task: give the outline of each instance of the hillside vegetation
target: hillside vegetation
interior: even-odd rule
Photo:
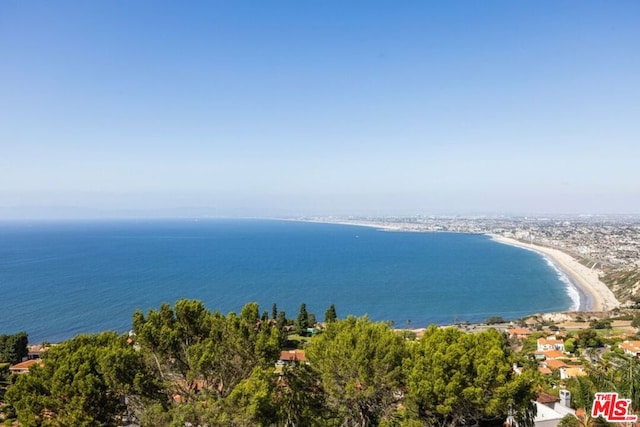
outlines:
[[[133,334],[121,336],[112,332],[78,336],[45,352],[42,366],[34,366],[28,374],[19,375],[6,392],[5,399],[22,426],[114,426],[132,424],[143,426],[381,426],[459,425],[501,426],[509,414],[518,419],[520,426],[531,426],[537,374],[535,368],[517,376],[512,369],[515,357],[505,336],[494,329],[472,334],[451,328],[429,327],[420,340],[410,340],[386,323],[374,322],[365,317],[335,320],[335,309],[327,311],[327,321],[320,332],[299,341],[307,355],[294,361],[278,362],[280,352],[290,347],[289,334],[302,334],[311,314],[302,309],[294,323],[274,307],[270,317],[265,311],[261,316],[257,303],[247,304],[239,314],[211,312],[198,300],[180,300],[172,307],[166,304],[145,314],[137,311],[133,317]]]
[[[637,303],[640,302],[640,270],[636,269],[630,270],[614,270],[606,272],[601,279],[612,291],[620,302],[632,301]]]

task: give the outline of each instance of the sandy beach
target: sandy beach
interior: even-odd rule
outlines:
[[[581,264],[571,256],[559,250],[531,244],[524,243],[517,240],[495,235],[490,235],[494,240],[498,242],[531,250],[541,253],[549,257],[561,270],[567,274],[577,286],[580,286],[581,290],[591,296],[591,303],[586,307],[580,307],[584,311],[607,311],[621,305],[610,289],[603,283],[599,280],[598,271],[589,268]]]

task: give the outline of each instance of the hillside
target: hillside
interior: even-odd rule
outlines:
[[[631,270],[618,270],[605,272],[601,280],[611,289],[621,303],[631,302],[640,303],[640,269],[633,269]]]

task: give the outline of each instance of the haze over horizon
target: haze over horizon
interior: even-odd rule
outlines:
[[[609,3],[591,1],[513,2],[505,1],[478,2],[292,2],[191,2],[146,1],[78,2],[4,2],[0,4],[0,218],[54,217],[384,215],[504,213],[509,214],[640,214],[640,3],[632,0]]]

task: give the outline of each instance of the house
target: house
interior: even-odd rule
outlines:
[[[552,372],[550,368],[546,367],[539,367],[538,370],[542,375],[552,375]]]
[[[567,356],[566,354],[557,350],[548,350],[546,351],[542,351],[539,353],[535,353],[537,354],[541,354],[544,358],[545,359],[553,359],[566,358]]]
[[[567,368],[570,366],[560,360],[554,359],[549,359],[544,362],[544,364],[547,368],[554,369],[558,369]]]
[[[512,328],[506,330],[507,334],[508,334],[509,338],[525,339],[530,336],[533,332],[530,329],[526,328]]]
[[[565,351],[564,346],[564,342],[562,339],[558,339],[554,336],[555,337],[541,338],[537,339],[537,351],[546,351],[555,350],[563,352]]]
[[[40,345],[34,344],[36,345],[28,345],[27,348],[28,353],[26,357],[22,359],[24,361],[28,360],[41,359],[42,355],[50,348],[50,346],[46,346]]]
[[[536,409],[536,415],[534,419],[534,427],[557,427],[562,419],[566,414],[571,412],[566,412],[562,409],[558,407],[558,410],[556,410],[556,406],[552,407],[535,401]]]
[[[34,359],[30,360],[24,361],[9,367],[9,371],[14,374],[21,374],[28,373],[29,369],[32,365],[42,363],[42,361],[38,359]]]
[[[560,398],[542,392],[535,402],[536,406],[536,415],[534,419],[534,425],[537,427],[556,427],[562,418],[568,414],[575,415],[575,411],[570,408],[570,391],[562,389],[564,390],[560,390]]]
[[[559,397],[553,395],[545,392],[540,392],[536,400],[539,403],[552,407],[556,404],[555,403],[560,401]]]
[[[289,350],[281,351],[279,361],[284,362],[307,362],[305,351],[297,349],[295,350]]]
[[[546,352],[542,351],[536,351],[534,354],[535,360],[541,362],[539,361],[544,361],[546,358],[544,353]]]
[[[619,348],[623,349],[625,354],[628,354],[636,357],[640,357],[640,341],[631,341],[625,340],[625,341],[619,344]]]
[[[562,419],[568,414],[575,415],[575,411],[570,408],[570,392],[564,389],[560,391],[560,398],[544,392],[539,395],[537,399],[533,402],[536,408],[536,415],[534,419],[534,423],[535,427],[557,427]],[[504,426],[517,427],[517,423],[510,416]]]
[[[566,366],[568,367],[564,367],[560,368],[560,375],[561,379],[567,379],[580,376],[586,376],[587,374],[582,366]]]

